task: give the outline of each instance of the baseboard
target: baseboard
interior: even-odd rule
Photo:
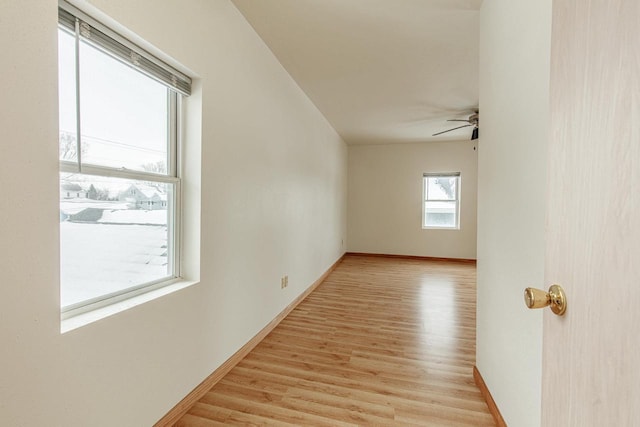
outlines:
[[[487,404],[490,412],[494,419],[498,427],[508,427],[504,420],[496,404],[479,371],[475,365],[473,368],[473,376],[474,380]]]
[[[234,367],[282,321],[289,313],[324,281],[327,277],[338,265],[344,257],[343,255],[309,287],[293,301],[256,335],[235,353],[201,383],[154,425],[154,427],[168,427],[172,426],[202,397]]]
[[[476,264],[476,259],[453,258],[439,257],[416,256],[412,255],[385,254],[374,253],[354,252],[347,252],[346,255],[361,256],[379,257],[388,258],[393,258],[414,260],[437,261],[441,261],[454,262],[468,264]]]

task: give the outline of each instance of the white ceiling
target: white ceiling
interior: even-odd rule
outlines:
[[[348,144],[436,141],[470,139],[471,127],[435,137],[431,134],[465,123],[447,123],[445,119],[466,119],[478,105],[478,50],[479,10],[482,0],[232,0],[290,74]]]

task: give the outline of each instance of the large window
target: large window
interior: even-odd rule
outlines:
[[[68,4],[61,4],[59,11],[59,115],[60,185],[61,297],[62,312],[66,316],[114,302],[169,283],[179,277],[179,248],[180,180],[178,163],[180,110],[180,98],[190,92],[190,79]]]
[[[423,228],[436,228],[459,229],[459,221],[460,201],[459,197],[460,185],[460,172],[454,173],[445,173],[431,174],[425,173],[423,177]]]

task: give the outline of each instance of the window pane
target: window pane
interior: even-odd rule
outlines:
[[[458,177],[427,177],[427,191],[426,200],[456,200],[457,184]]]
[[[172,212],[174,188],[172,184],[154,183],[76,174],[61,174],[60,187],[61,292],[61,302],[63,307],[150,282],[173,276],[170,248],[172,247],[170,212]]]
[[[58,29],[58,47],[59,63],[58,78],[59,84],[58,88],[59,92],[59,132],[60,160],[77,161],[76,122],[77,117],[76,112],[76,90],[75,67],[75,37],[64,30]]]
[[[80,47],[80,90],[81,126],[83,149],[82,157],[83,163],[167,174],[168,132],[168,89],[163,85],[122,63],[83,41]]]
[[[425,204],[425,221],[424,225],[428,227],[449,227],[453,228],[457,227],[456,210],[457,202],[454,201],[450,202],[430,202],[428,200]]]

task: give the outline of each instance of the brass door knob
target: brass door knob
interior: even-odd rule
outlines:
[[[548,292],[538,289],[529,287],[525,289],[524,294],[525,304],[531,309],[544,308],[542,307],[550,306],[553,313],[560,316],[564,314],[566,310],[566,296],[561,286],[557,285],[551,285]]]

